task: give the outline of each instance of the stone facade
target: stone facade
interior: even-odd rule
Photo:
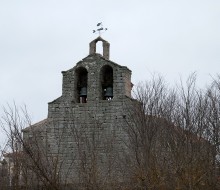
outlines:
[[[70,183],[75,179],[82,179],[84,178],[81,166],[85,169],[82,164],[93,167],[94,163],[102,176],[109,175],[109,166],[115,170],[110,174],[118,179],[120,174],[117,162],[113,163],[114,155],[118,156],[126,136],[122,129],[125,122],[126,114],[126,110],[131,101],[131,91],[132,87],[131,78],[131,72],[127,67],[119,65],[109,60],[109,50],[111,44],[99,37],[90,43],[90,54],[86,57],[77,63],[75,67],[67,71],[62,71],[63,77],[62,96],[49,103],[48,110],[48,118],[22,131],[26,140],[31,138],[30,132],[36,130],[41,131],[42,147],[46,150],[46,154],[53,159],[58,159],[59,165],[62,165],[61,178],[66,180]],[[96,54],[96,44],[99,40],[103,42],[103,55]],[[96,156],[93,155],[95,151]]]

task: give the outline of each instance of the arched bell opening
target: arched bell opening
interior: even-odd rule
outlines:
[[[77,81],[76,84],[76,99],[78,103],[86,103],[87,101],[87,86],[88,74],[87,70],[83,67],[81,67],[77,69],[76,72],[77,79],[75,80]]]
[[[101,72],[101,96],[103,100],[111,100],[113,97],[113,70],[111,66],[107,65],[106,65],[102,67]]]

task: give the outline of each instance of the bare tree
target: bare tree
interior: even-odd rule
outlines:
[[[33,126],[31,125],[30,118],[25,107],[19,110],[15,104],[13,107],[9,106],[6,108],[8,109],[4,108],[4,115],[1,121],[1,126],[7,134],[8,140],[9,153],[5,156],[9,157],[11,164],[11,168],[8,170],[11,171],[10,184],[9,184],[12,189],[20,189],[21,187],[24,189],[37,188],[52,189],[56,190],[60,189],[65,186],[64,181],[61,185],[62,166],[65,160],[61,159],[65,157],[64,153],[60,147],[59,149],[63,133],[59,132],[58,137],[55,142],[58,143],[53,145],[57,147],[57,154],[51,154],[48,152],[47,135],[47,125],[53,126],[55,130],[55,126],[52,121],[46,120]],[[55,139],[56,135],[53,135]]]
[[[151,81],[137,87],[136,96],[138,103],[134,101],[133,107],[128,109],[129,116],[127,119],[127,124],[124,128],[128,136],[126,159],[128,156],[127,163],[130,167],[129,171],[133,180],[132,184],[133,188],[142,189],[173,189],[177,188],[182,189],[216,189],[216,177],[213,172],[216,168],[214,163],[216,154],[213,154],[214,147],[213,146],[213,137],[219,127],[215,125],[217,129],[211,134],[206,133],[210,126],[210,120],[213,122],[217,120],[211,118],[209,114],[213,108],[207,95],[206,91],[196,89],[196,77],[193,73],[187,81],[185,86],[182,84],[175,89],[169,89],[164,83],[161,77],[155,78]],[[216,98],[215,103],[220,102]]]

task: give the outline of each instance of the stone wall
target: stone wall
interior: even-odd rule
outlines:
[[[90,101],[97,100],[101,99],[101,77],[100,79],[101,74],[100,72],[102,67],[106,65],[112,66],[113,70],[113,95],[115,98],[126,95],[126,96],[131,97],[131,72],[127,67],[121,66],[111,61],[107,60],[106,60],[101,56],[98,54],[92,54],[94,55],[90,55],[81,61],[77,63],[77,65],[73,68],[67,71],[63,72],[63,76],[62,99],[65,99],[70,101],[77,102],[76,97],[76,85],[77,76],[75,75],[76,69],[82,67],[87,69],[88,73],[88,92],[87,99],[88,103]],[[49,104],[50,106],[53,102]],[[50,113],[50,108],[49,111]]]

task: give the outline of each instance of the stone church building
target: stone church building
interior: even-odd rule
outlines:
[[[89,55],[80,61],[72,68],[63,72],[62,96],[49,103],[47,118],[23,130],[23,148],[28,158],[22,164],[28,167],[26,174],[28,183],[40,190],[43,184],[49,189],[78,189],[90,189],[95,190],[116,189],[188,189],[188,179],[196,181],[196,189],[208,189],[212,179],[206,180],[213,175],[212,164],[213,166],[212,147],[208,141],[191,132],[184,129],[184,123],[181,118],[175,124],[168,113],[176,114],[167,105],[171,99],[162,93],[163,89],[155,87],[146,89],[156,89],[155,93],[151,93],[150,98],[145,95],[146,102],[139,102],[131,97],[132,84],[131,79],[131,71],[126,67],[115,63],[110,60],[110,44],[99,36],[89,44]],[[103,55],[96,53],[96,45],[100,40],[103,45]],[[197,175],[200,183],[197,183]],[[155,112],[154,106],[159,113]],[[158,97],[158,93],[163,94]],[[161,109],[164,109],[162,114]]]
[[[42,165],[46,167],[49,173],[56,169],[57,177],[61,181],[67,183],[87,183],[96,181],[99,178],[103,184],[106,178],[110,179],[119,180],[125,175],[122,171],[122,165],[119,166],[120,155],[123,151],[124,142],[126,138],[123,129],[127,115],[126,110],[129,106],[132,100],[131,95],[132,86],[131,79],[131,71],[126,66],[122,66],[110,60],[110,43],[99,37],[89,43],[89,55],[81,60],[71,69],[62,72],[63,76],[62,93],[60,97],[49,103],[48,110],[48,117],[44,120],[37,123],[23,130],[24,138],[28,144],[37,144],[36,152],[40,152],[38,159],[43,156],[45,157]],[[103,55],[96,53],[96,45],[100,40],[103,45]]]

